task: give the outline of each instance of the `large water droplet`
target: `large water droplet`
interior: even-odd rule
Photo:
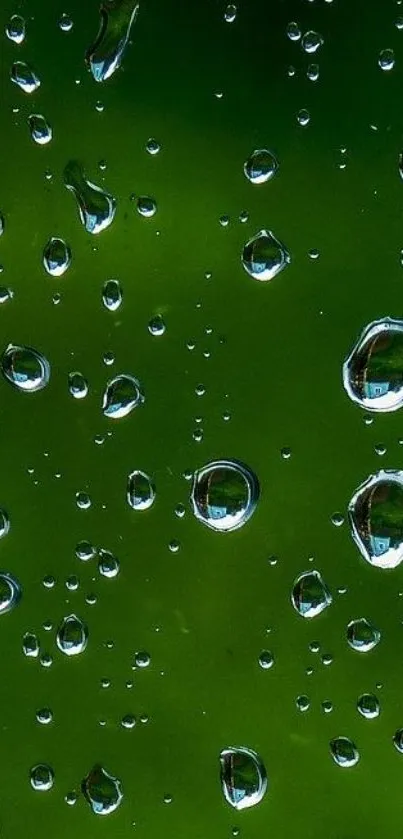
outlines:
[[[193,511],[197,519],[212,529],[224,532],[236,529],[245,524],[255,510],[259,494],[259,486],[258,479],[248,467],[238,461],[226,460],[221,460],[209,463],[195,472],[192,485],[191,500]]]
[[[303,35],[301,41],[301,45],[304,51],[309,54],[315,53],[320,47],[323,43],[323,37],[317,32],[310,30]]]
[[[378,717],[380,713],[380,706],[379,701],[374,694],[364,693],[358,698],[357,703],[357,709],[362,716],[367,719],[373,719]]]
[[[88,638],[88,626],[79,618],[75,614],[71,614],[63,619],[57,631],[56,638],[57,645],[60,651],[69,656],[77,655],[83,652],[87,646]]]
[[[102,300],[105,307],[110,311],[116,311],[120,306],[122,302],[122,292],[119,281],[114,279],[110,279],[105,282],[102,291]]]
[[[52,128],[43,115],[39,114],[31,114],[28,119],[28,122],[32,138],[38,145],[46,145],[52,140]]]
[[[369,477],[355,492],[349,504],[349,517],[353,537],[362,555],[370,564],[382,568],[394,568],[402,562],[403,558],[403,472],[390,470],[381,470],[376,474]]]
[[[102,407],[104,415],[110,418],[119,419],[126,416],[135,408],[144,402],[144,398],[140,384],[137,379],[130,375],[126,374],[120,374],[108,382],[106,389],[104,393]]]
[[[69,267],[71,262],[71,251],[69,246],[63,239],[56,237],[51,237],[45,247],[43,255],[43,264],[46,270],[51,276],[58,277],[63,275]]]
[[[244,174],[251,183],[256,184],[266,183],[268,181],[274,176],[278,169],[278,161],[271,152],[266,149],[258,149],[253,152],[245,163],[244,166]]]
[[[74,371],[69,373],[68,379],[68,383],[69,391],[72,396],[77,399],[81,399],[86,397],[88,393],[88,383],[84,376],[78,371]]]
[[[51,767],[45,764],[38,764],[30,769],[30,781],[32,788],[36,791],[47,791],[52,788],[54,781],[54,773]]]
[[[13,14],[10,19],[6,27],[6,34],[9,40],[13,41],[17,44],[21,44],[25,38],[25,21],[23,17],[17,14]]]
[[[290,261],[290,255],[283,244],[277,239],[271,231],[266,230],[262,230],[248,241],[244,247],[242,255],[242,263],[245,269],[250,276],[260,281],[267,281],[271,280],[283,270]]]
[[[267,789],[267,774],[262,760],[258,754],[251,749],[244,747],[229,747],[221,751],[220,756],[221,784],[226,801],[238,811],[258,804],[262,799]]]
[[[370,622],[365,618],[361,618],[350,621],[347,627],[347,640],[350,647],[357,652],[363,653],[371,651],[379,643],[381,636],[380,631]]]
[[[122,785],[120,780],[106,771],[101,765],[95,765],[89,773],[82,783],[82,790],[94,813],[100,815],[107,815],[117,809],[123,798]]]
[[[70,161],[66,166],[64,170],[64,182],[67,189],[73,193],[76,199],[79,211],[80,220],[87,231],[93,234],[98,234],[109,226],[112,222],[114,218],[116,210],[116,199],[100,187],[89,181],[86,177],[82,165],[77,161]]]
[[[129,504],[134,510],[143,511],[150,508],[155,501],[156,493],[155,487],[149,476],[144,472],[140,470],[135,470],[128,476],[127,487],[127,500]]]
[[[345,362],[343,366],[343,380],[344,386],[350,398],[366,410],[377,411],[393,411],[403,406],[403,321],[390,318],[383,318],[366,326]]]
[[[21,597],[21,589],[20,585],[12,575],[6,572],[0,572],[0,615],[4,614],[12,610],[18,603]]]
[[[318,615],[332,603],[332,597],[320,573],[315,570],[301,573],[297,578],[294,583],[291,595],[291,600],[294,607],[299,614],[305,618],[312,618]]]
[[[17,61],[13,63],[11,70],[11,80],[21,88],[24,92],[29,94],[35,91],[40,85],[40,81],[34,71],[26,62]]]
[[[103,82],[111,76],[120,65],[130,36],[130,30],[137,16],[140,4],[135,0],[103,0],[100,9],[101,19],[99,31],[96,40],[87,53],[86,59],[94,79],[98,82]]]
[[[4,352],[2,359],[2,371],[7,380],[18,389],[28,393],[35,392],[42,389],[48,384],[50,376],[50,365],[46,358],[39,352],[31,348],[24,346],[16,346],[10,344]]]
[[[359,760],[359,753],[357,748],[351,739],[347,737],[341,736],[330,741],[330,748],[331,754],[335,762],[342,768],[349,768],[355,766]]]

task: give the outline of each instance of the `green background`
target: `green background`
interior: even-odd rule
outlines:
[[[18,608],[0,619],[1,713],[0,835],[7,839],[54,837],[228,837],[235,825],[244,837],[356,839],[400,836],[403,813],[403,757],[393,748],[392,735],[403,724],[402,567],[389,572],[370,567],[360,557],[346,525],[336,529],[330,515],[345,510],[356,487],[376,469],[401,467],[401,414],[378,416],[366,427],[362,412],[348,400],[341,383],[341,364],[364,326],[376,318],[402,315],[403,186],[396,167],[402,146],[403,34],[394,25],[402,7],[382,0],[298,1],[240,0],[235,23],[224,22],[225,3],[144,0],[121,68],[106,84],[97,84],[85,68],[84,55],[98,31],[98,0],[5,2],[0,13],[2,32],[12,12],[26,16],[27,38],[20,47],[1,36],[1,159],[0,206],[6,221],[0,244],[2,280],[15,294],[0,310],[1,344],[29,344],[45,354],[53,368],[48,388],[28,397],[0,381],[0,503],[10,512],[11,530],[0,546],[2,567],[20,579],[24,595]],[[188,504],[190,486],[183,474],[219,457],[241,459],[257,473],[262,489],[258,509],[243,529],[227,534],[211,532],[194,519]],[[240,814],[229,808],[220,790],[218,754],[228,745],[246,745],[262,754],[270,787],[262,804]],[[119,205],[113,225],[97,237],[86,234],[62,176],[67,161],[81,159],[90,178],[116,196]],[[257,283],[246,274],[239,259],[245,241],[264,227],[272,230],[291,253],[291,264],[271,283]],[[81,795],[73,808],[63,800],[97,761],[122,780],[125,801],[109,818],[96,818]],[[311,566],[321,571],[333,595],[333,605],[313,622],[301,620],[289,603],[293,579]],[[145,388],[145,406],[116,423],[103,416],[100,405],[106,381],[121,371],[135,375]],[[55,647],[55,628],[72,611],[88,622],[90,638],[84,655],[65,659]],[[137,515],[125,502],[127,474],[138,467],[155,479],[158,500],[149,512]],[[252,186],[243,175],[244,159],[259,146],[271,149],[279,159],[279,174],[265,186]],[[346,646],[346,622],[365,615],[382,631],[382,641],[372,653],[360,656]],[[122,568],[116,580],[99,578],[95,561],[80,563],[73,550],[81,538],[117,554]],[[42,249],[51,235],[66,238],[73,252],[72,266],[61,280],[47,276],[42,266]],[[329,740],[342,734],[354,739],[362,757],[355,769],[341,771],[329,756]],[[8,78],[15,59],[31,61],[43,84],[27,97]],[[325,42],[315,57],[285,36],[291,20],[322,33]],[[50,669],[21,655],[22,634],[37,630],[43,650],[55,655]],[[42,795],[30,789],[29,768],[44,760],[56,771],[53,791]],[[44,113],[54,130],[50,146],[35,146],[26,120],[31,112]],[[100,289],[108,278],[119,278],[125,299],[116,314],[103,308]],[[356,699],[364,691],[377,691],[381,705],[380,719],[368,722],[356,712]],[[66,380],[73,369],[88,377],[90,393],[83,401],[71,398]],[[139,217],[130,195],[154,195],[159,210],[152,220]],[[394,48],[397,66],[388,74],[377,66],[380,49]],[[145,648],[152,657],[149,669],[132,672],[134,652]],[[161,312],[167,332],[159,339],[148,334],[148,320]],[[51,726],[38,725],[34,712],[47,704],[55,715]],[[262,648],[273,651],[276,665],[264,672],[257,663]],[[75,492],[88,491],[93,505],[86,512],[75,505]],[[71,33],[61,32],[57,22],[66,10],[75,22]],[[296,696],[307,693],[312,705],[304,715],[295,708]],[[149,136],[162,142],[156,158],[144,150]],[[311,61],[321,65],[316,84],[305,77]],[[303,129],[295,117],[301,108],[309,109],[311,122]],[[138,717],[132,732],[119,726],[127,712]],[[73,573],[81,579],[78,591],[68,591],[64,581]],[[201,443],[192,438],[198,415],[205,433]],[[57,577],[53,590],[41,584],[46,573]],[[180,501],[188,506],[181,521],[173,510]],[[116,356],[112,368],[102,362],[105,351]],[[312,639],[321,642],[320,654],[308,652]],[[331,714],[321,710],[325,698],[335,703]],[[331,666],[321,664],[322,652],[334,655]],[[383,458],[374,452],[377,442],[388,447]],[[177,554],[168,549],[172,538],[181,541]],[[94,607],[85,603],[88,592],[98,595]],[[204,397],[194,394],[198,382],[207,387]],[[284,445],[293,451],[289,461],[280,456]],[[218,221],[224,213],[232,219],[226,229]],[[103,676],[112,680],[109,690],[99,686]],[[314,247],[321,253],[315,262],[307,254]],[[250,214],[246,225],[238,221],[242,210]],[[42,629],[45,620],[53,621],[52,633]]]

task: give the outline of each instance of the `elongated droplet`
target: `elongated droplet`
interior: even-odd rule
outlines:
[[[88,383],[84,376],[78,371],[74,371],[69,374],[68,381],[69,391],[72,396],[77,399],[81,399],[86,397],[88,393]]]
[[[127,489],[127,500],[129,504],[134,510],[141,511],[148,509],[153,505],[156,495],[155,487],[150,478],[146,473],[140,470],[135,470],[128,476]]]
[[[191,494],[191,502],[194,514],[199,521],[214,530],[224,532],[233,530],[243,526],[255,510],[259,494],[259,486],[258,479],[248,467],[238,461],[226,460],[221,460],[209,463],[195,472]]]
[[[28,122],[32,138],[37,144],[42,145],[48,144],[52,138],[52,129],[44,116],[40,114],[31,114],[28,119]]]
[[[6,34],[9,39],[10,40],[19,45],[24,41],[26,29],[25,25],[25,21],[23,17],[17,14],[11,15],[11,17],[6,27]]]
[[[351,768],[357,764],[360,756],[357,748],[351,739],[347,737],[341,736],[330,741],[330,751],[333,758],[337,765],[343,768]]]
[[[25,93],[29,94],[35,91],[40,85],[40,81],[33,69],[25,62],[21,61],[17,61],[13,63],[11,70],[11,80],[21,88]]]
[[[403,321],[390,318],[383,318],[368,325],[363,331],[343,366],[343,381],[345,389],[351,400],[367,410],[378,412],[394,411],[403,406]]]
[[[26,657],[38,658],[40,648],[38,639],[35,634],[30,632],[26,632],[23,637],[23,641],[22,648],[23,652]]]
[[[110,279],[104,283],[102,294],[102,300],[105,307],[110,311],[116,311],[120,306],[122,302],[122,292],[119,281],[114,279]]]
[[[88,626],[79,618],[75,614],[71,614],[63,619],[57,631],[56,638],[57,645],[60,651],[69,656],[77,655],[83,652],[87,646],[88,638]]]
[[[274,235],[271,231],[266,230],[262,230],[248,241],[244,247],[242,255],[242,263],[245,269],[250,276],[260,281],[270,281],[282,271],[291,260],[290,255],[285,247]]]
[[[54,773],[52,768],[46,764],[38,764],[30,769],[30,781],[32,788],[36,791],[42,791],[40,792],[48,791],[52,788],[54,781]]]
[[[87,53],[86,59],[94,79],[98,82],[103,82],[110,77],[120,65],[130,36],[131,28],[137,16],[140,4],[135,0],[105,0],[101,3],[100,12],[101,18],[99,31],[96,40]]]
[[[363,557],[372,565],[382,568],[394,568],[402,562],[403,558],[403,471],[381,470],[376,474],[369,477],[355,492],[350,502],[348,509],[352,535]]]
[[[29,347],[21,346],[9,345],[3,354],[2,361],[2,371],[7,380],[19,390],[29,393],[35,392],[42,389],[48,384],[50,376],[50,365],[46,358],[39,352]]]
[[[372,623],[365,618],[361,618],[350,621],[347,627],[347,639],[349,646],[357,652],[364,653],[371,651],[379,642],[381,638],[381,633]]]
[[[19,602],[21,598],[21,589],[20,585],[12,575],[6,572],[0,572],[0,615],[10,612]]]
[[[251,749],[244,747],[230,747],[221,751],[220,756],[221,784],[226,801],[237,810],[242,810],[258,804],[262,799],[267,789],[267,774],[262,760],[258,754]]]
[[[98,569],[101,575],[102,576],[108,578],[115,578],[119,573],[120,567],[119,560],[109,551],[104,549],[100,549],[99,554]]]
[[[254,184],[263,184],[270,180],[276,173],[278,169],[278,162],[274,155],[267,149],[256,149],[250,156],[244,164],[244,174],[249,181]]]
[[[96,235],[108,227],[112,222],[114,218],[116,210],[116,199],[111,195],[98,186],[89,181],[86,177],[82,165],[77,161],[70,161],[66,166],[64,170],[64,182],[67,189],[73,193],[76,199],[78,207],[80,219],[83,225],[88,232]]]
[[[104,816],[110,814],[119,807],[123,798],[122,784],[119,779],[108,772],[101,765],[95,765],[91,770],[82,783],[82,790],[85,797],[95,814]]]
[[[69,246],[63,239],[56,237],[52,237],[48,242],[45,247],[43,255],[43,264],[46,270],[51,276],[58,277],[63,275],[67,270],[71,263],[71,251]]]
[[[102,407],[104,415],[110,418],[117,419],[125,417],[135,408],[144,402],[144,398],[140,384],[137,379],[130,375],[126,374],[122,374],[109,381],[103,396],[103,400]]]
[[[291,596],[292,603],[296,611],[304,618],[312,618],[318,615],[332,603],[332,597],[321,575],[318,571],[314,570],[313,571],[305,572],[298,576],[294,583]]]

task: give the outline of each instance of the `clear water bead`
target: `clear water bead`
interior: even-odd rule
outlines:
[[[24,41],[26,32],[26,28],[25,21],[23,17],[17,14],[13,14],[10,19],[6,27],[6,34],[8,39],[19,45]]]
[[[81,399],[86,397],[88,393],[88,383],[82,373],[78,371],[71,371],[68,376],[68,388],[71,395],[76,399]]]
[[[149,476],[144,472],[140,470],[135,470],[128,476],[126,497],[128,503],[131,508],[137,511],[143,511],[149,509],[154,503],[156,496],[156,492],[155,487]]]
[[[395,57],[394,50],[390,48],[387,48],[380,51],[378,62],[379,67],[384,71],[390,71],[395,65]]]
[[[67,656],[74,656],[82,653],[86,648],[88,641],[88,626],[79,618],[75,614],[71,614],[63,619],[57,631],[56,638],[57,648]]]
[[[301,574],[297,577],[294,583],[291,595],[291,602],[295,609],[302,617],[310,619],[316,617],[328,607],[332,602],[332,597],[320,573],[320,572],[313,570]]]
[[[30,782],[33,790],[43,792],[48,791],[53,787],[54,779],[54,773],[52,768],[46,764],[38,764],[30,769]]]
[[[60,277],[67,271],[71,263],[71,251],[69,245],[62,239],[58,237],[51,237],[44,248],[43,257],[43,265],[48,274],[54,277]]]
[[[64,170],[64,183],[66,187],[75,197],[81,222],[87,232],[96,235],[110,226],[113,221],[116,210],[116,199],[102,188],[87,179],[82,164],[72,159],[66,166]]]
[[[362,555],[367,562],[377,567],[388,569],[397,567],[403,561],[403,472],[391,470],[381,470],[377,473],[369,477],[355,492],[350,502],[348,510],[352,535]]]
[[[53,134],[52,129],[46,118],[41,114],[31,114],[28,118],[28,123],[30,130],[32,140],[39,145],[47,145],[52,139]]]
[[[14,576],[7,572],[0,572],[0,616],[9,612],[18,604],[21,598],[22,594],[21,586]]]
[[[32,348],[24,346],[18,346],[10,344],[4,352],[2,358],[2,371],[4,376],[15,388],[23,392],[32,393],[41,390],[48,384],[50,376],[50,365],[46,358],[38,351]]]
[[[244,173],[247,179],[253,184],[260,184],[265,183],[271,179],[276,174],[279,165],[277,160],[273,154],[267,149],[256,149],[250,156],[244,164]]]
[[[98,33],[95,41],[86,53],[86,60],[95,82],[104,82],[113,75],[120,65],[130,37],[131,29],[137,17],[139,6],[138,0],[109,0],[109,2],[102,3],[100,9],[101,20]]]
[[[368,693],[364,693],[358,698],[357,703],[357,710],[364,718],[369,719],[374,719],[378,717],[380,713],[380,706],[379,701],[375,695]]]
[[[365,618],[358,618],[350,621],[347,627],[347,640],[350,647],[357,652],[364,653],[371,651],[376,647],[381,638],[381,633],[372,623]]]
[[[92,810],[95,814],[103,816],[108,815],[117,809],[123,800],[123,794],[121,781],[116,777],[105,770],[101,765],[97,764],[90,771],[82,783],[82,791]]]
[[[119,280],[111,279],[105,282],[102,291],[102,300],[105,307],[110,311],[116,311],[121,306],[122,300],[122,292]]]
[[[11,68],[11,80],[22,90],[26,93],[30,94],[37,90],[40,85],[40,81],[32,67],[25,62],[21,61],[15,61]]]
[[[222,791],[227,802],[238,811],[254,806],[262,801],[267,789],[267,774],[262,760],[256,752],[246,747],[229,747],[220,752],[220,771]]]
[[[254,512],[259,496],[259,486],[258,479],[248,467],[237,461],[223,460],[209,463],[194,473],[191,497],[192,510],[197,519],[210,528],[217,531],[226,532],[236,529],[244,525]]]
[[[360,756],[357,748],[352,740],[347,737],[341,736],[333,739],[330,743],[330,751],[334,761],[339,766],[343,768],[351,768],[357,764]]]
[[[134,377],[128,374],[120,374],[108,382],[107,386],[103,395],[102,408],[104,415],[112,419],[120,419],[130,414],[133,410],[144,402],[144,398],[139,381]]]
[[[270,281],[276,276],[290,263],[291,259],[290,255],[285,247],[274,235],[271,231],[263,229],[245,244],[242,254],[242,264],[247,273],[252,277],[260,281]]]
[[[378,412],[394,411],[403,406],[403,321],[386,317],[371,323],[365,327],[349,355],[343,365],[343,383],[346,391],[351,400],[367,410]]]

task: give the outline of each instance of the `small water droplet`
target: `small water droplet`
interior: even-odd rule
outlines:
[[[22,90],[29,95],[40,87],[40,80],[30,65],[22,61],[15,61],[11,68],[11,80]]]
[[[302,37],[301,42],[301,46],[304,51],[309,54],[315,53],[320,47],[323,43],[323,37],[319,33],[312,30],[308,30]]]
[[[77,399],[81,399],[87,396],[88,392],[88,383],[84,376],[78,371],[74,371],[69,373],[68,378],[68,385],[69,391],[72,396]]]
[[[332,514],[331,519],[332,524],[336,527],[341,527],[344,523],[345,520],[343,515],[339,512],[336,512]]]
[[[307,126],[309,124],[310,120],[310,114],[308,110],[304,108],[303,108],[298,111],[297,116],[297,120],[299,124],[303,127]]]
[[[148,652],[144,651],[138,651],[135,655],[135,666],[142,668],[147,668],[151,662],[151,658]]]
[[[315,63],[310,63],[307,69],[307,78],[312,81],[317,81],[319,77],[319,65]]]
[[[156,492],[155,487],[149,476],[144,472],[140,470],[135,470],[128,476],[127,487],[127,501],[131,508],[137,511],[143,511],[149,509],[154,503],[156,496]]]
[[[78,542],[75,549],[75,553],[78,559],[85,562],[90,560],[94,558],[97,552],[95,546],[90,542],[86,540],[82,540]]]
[[[57,631],[56,638],[57,645],[60,651],[69,656],[80,654],[85,650],[88,642],[88,626],[79,618],[75,614],[71,614],[63,619]]]
[[[22,646],[23,653],[26,657],[30,657],[37,658],[39,654],[39,642],[37,637],[34,633],[26,632],[23,637],[23,641]]]
[[[152,336],[161,336],[165,333],[166,327],[164,320],[161,315],[157,315],[149,321],[148,330]]]
[[[310,709],[310,701],[308,696],[304,695],[299,695],[296,700],[296,705],[298,710],[304,713],[305,712]]]
[[[343,768],[349,768],[355,766],[359,760],[359,753],[357,748],[351,739],[347,737],[341,736],[330,741],[330,752],[336,764]]]
[[[262,760],[256,752],[246,747],[229,747],[220,752],[220,771],[222,791],[227,802],[237,810],[242,810],[260,803],[267,791],[267,774]]]
[[[146,218],[150,218],[154,216],[157,210],[157,206],[155,200],[148,196],[139,196],[136,203],[138,213],[142,216]]]
[[[380,51],[378,62],[379,67],[384,71],[390,71],[395,65],[395,57],[394,50],[390,48],[387,48]]]
[[[122,292],[119,280],[111,279],[105,282],[102,291],[102,300],[105,307],[110,311],[116,311],[120,306],[122,302]]]
[[[146,145],[146,149],[149,154],[153,156],[157,154],[158,154],[161,149],[161,144],[154,138],[149,138]]]
[[[262,281],[267,281],[271,280],[281,272],[290,262],[290,255],[283,244],[277,239],[271,231],[267,230],[262,230],[248,241],[244,247],[242,255],[242,264],[249,275],[255,279]]]
[[[45,707],[40,709],[36,713],[36,718],[38,722],[43,725],[49,725],[53,720],[53,714],[50,708]]]
[[[52,139],[53,132],[50,125],[44,116],[40,114],[31,114],[28,118],[28,122],[32,139],[39,145],[47,145]]]
[[[130,375],[126,374],[120,374],[108,382],[103,396],[102,409],[105,416],[114,419],[119,419],[124,417],[131,413],[133,409],[144,403],[144,398],[140,384],[137,379]]]
[[[323,700],[322,703],[322,708],[325,713],[331,713],[333,710],[333,704],[331,700]]]
[[[68,14],[64,13],[63,13],[60,18],[59,23],[59,28],[64,32],[70,32],[73,26],[73,22],[71,18]]]
[[[357,709],[360,714],[367,719],[374,719],[378,717],[380,713],[380,706],[379,701],[375,695],[368,693],[364,693],[358,698],[357,703]]]
[[[256,149],[250,156],[244,164],[244,174],[249,181],[254,184],[260,184],[265,183],[271,179],[276,174],[279,165],[277,160],[273,154],[266,149]]]
[[[259,656],[259,664],[262,669],[269,669],[273,666],[274,662],[274,658],[272,653],[267,650],[263,650]]]
[[[4,352],[2,359],[2,372],[6,379],[20,391],[28,393],[39,391],[48,384],[50,376],[50,367],[49,363],[41,353],[29,347],[23,346],[18,346],[10,344]]]
[[[118,808],[121,803],[123,798],[122,785],[120,780],[108,772],[100,765],[95,765],[91,770],[82,783],[82,790],[85,797],[95,814],[104,816],[109,814]]]
[[[50,790],[53,786],[54,780],[54,773],[52,768],[46,764],[38,764],[30,769],[30,781],[32,788],[36,791],[40,791],[42,792]]]
[[[403,558],[403,473],[391,470],[381,470],[376,474],[369,477],[355,492],[350,502],[348,510],[353,537],[364,559],[372,565],[382,568],[394,568],[402,562]]]
[[[291,600],[295,609],[302,617],[310,619],[317,616],[332,603],[332,597],[321,575],[318,571],[314,570],[299,575],[294,583],[291,596]]]
[[[69,246],[63,239],[56,237],[51,237],[44,249],[43,256],[43,265],[48,274],[54,277],[61,277],[67,270],[71,263],[71,251]]]
[[[103,549],[99,549],[99,555],[98,568],[101,575],[108,578],[115,578],[118,574],[120,569],[120,565],[118,559],[109,551]]]
[[[365,327],[345,362],[343,366],[343,384],[350,399],[368,410],[381,412],[398,410],[403,404],[403,321],[390,318],[384,318],[373,322]]]
[[[73,193],[76,199],[79,212],[80,219],[87,232],[95,235],[109,227],[114,218],[116,210],[116,199],[100,187],[91,182],[86,178],[83,167],[80,162],[72,160],[66,165],[64,171],[64,182],[67,189]]]
[[[74,806],[76,804],[78,797],[77,793],[75,791],[71,791],[66,794],[64,799],[66,803],[70,806]]]
[[[350,647],[357,652],[364,653],[371,651],[379,642],[381,638],[381,633],[372,623],[365,618],[358,618],[350,621],[347,627],[347,640]]]
[[[393,737],[393,742],[395,746],[396,749],[401,753],[403,753],[403,728],[399,728],[395,733]]]
[[[6,27],[6,34],[9,39],[17,44],[21,44],[25,38],[26,30],[25,21],[23,17],[17,14],[11,15],[11,17]]]
[[[235,21],[237,14],[237,6],[234,4],[228,4],[226,7],[224,14],[224,18],[226,22],[231,23]]]
[[[78,508],[86,510],[90,508],[92,502],[88,492],[78,491],[75,495],[76,503]]]
[[[99,30],[95,41],[86,54],[86,60],[95,81],[103,82],[110,78],[120,65],[130,36],[131,28],[135,21],[139,10],[139,3],[135,0],[110,0],[101,4],[100,11],[101,18]]]
[[[291,21],[286,28],[286,33],[288,37],[291,41],[298,41],[301,37],[301,30],[297,22]]]
[[[243,526],[255,510],[259,494],[259,486],[258,479],[248,467],[237,461],[223,460],[209,463],[194,473],[191,495],[191,501],[193,512],[197,519],[213,530],[224,532],[233,530]]]

